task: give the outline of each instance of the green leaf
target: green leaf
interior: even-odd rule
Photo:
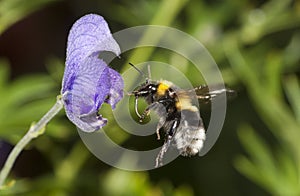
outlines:
[[[49,57],[51,58],[47,59],[46,66],[47,69],[52,78],[58,83],[60,84],[63,77],[63,75],[65,67],[64,62],[60,59],[56,57]]]
[[[266,60],[266,64],[264,67],[264,77],[266,81],[266,86],[265,88],[269,91],[270,95],[274,96],[280,99],[282,99],[281,86],[281,76],[283,69],[284,63],[283,65],[282,60],[281,53],[276,52],[272,52],[267,56]]]
[[[248,158],[241,156],[237,157],[235,161],[235,165],[236,169],[253,181],[261,186],[271,193],[275,195],[300,195],[299,180],[299,167],[297,169],[296,158],[292,156],[288,152],[283,150],[279,151],[273,152],[267,144],[257,135],[251,127],[243,125],[240,129],[238,134],[241,141],[245,149],[248,153],[250,157]]]
[[[287,97],[295,114],[297,120],[300,125],[300,106],[299,102],[300,98],[300,89],[299,80],[298,80],[296,75],[290,75],[290,76],[284,79],[283,83],[285,88],[284,88],[287,95]]]
[[[0,104],[0,137],[10,142],[15,143],[25,132],[29,127],[32,121],[36,121],[40,119],[51,107],[56,100],[56,96],[59,92],[58,90],[54,90],[57,85],[57,83],[48,76],[39,74],[39,75],[29,75],[15,79],[14,81],[8,81],[9,71],[8,64],[4,61],[0,59]]]
[[[277,173],[277,169],[275,165],[275,161],[272,156],[272,152],[268,146],[254,131],[251,127],[244,125],[239,129],[238,135],[241,142],[245,149],[249,154],[251,158],[252,161],[253,159],[253,164],[256,168],[256,172],[263,174],[261,176],[263,184],[265,187],[272,188],[272,185],[277,184],[276,179],[278,178]],[[249,171],[247,173],[249,176]],[[252,172],[254,172],[253,169]]]
[[[3,59],[0,59],[0,92],[3,89],[6,84],[7,81],[9,76],[9,65],[7,61]],[[1,102],[1,98],[0,96],[0,100]]]
[[[238,156],[234,161],[234,165],[237,170],[251,180],[257,184],[261,185],[261,186],[266,188],[268,190],[272,190],[272,188],[269,182],[268,181],[261,172],[260,170],[250,159],[245,157],[246,156]]]
[[[278,168],[278,173],[279,171],[281,178],[277,180],[281,182],[279,187],[278,188],[282,196],[283,195],[298,195],[300,194],[299,177],[299,168],[297,168],[297,162],[296,158],[286,151],[281,150],[277,152]]]
[[[20,0],[3,0],[1,1],[0,2],[0,35],[10,26],[36,10],[40,9],[43,6],[47,5],[48,3],[52,3],[58,1],[56,0],[32,0],[28,1]]]

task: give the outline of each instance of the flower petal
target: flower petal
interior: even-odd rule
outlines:
[[[95,131],[99,129],[107,123],[107,120],[97,113],[104,102],[111,104],[112,108],[115,108],[116,103],[122,98],[124,83],[119,73],[108,67],[104,61],[98,58],[99,52],[104,51],[114,51],[117,55],[120,53],[120,49],[110,32],[107,24],[101,16],[91,14],[81,18],[73,25],[68,38],[68,43],[66,65],[62,88],[61,92],[63,96],[67,117],[79,128],[84,131],[89,132]]]
[[[102,127],[106,123],[105,119],[99,118],[98,111],[102,104],[106,99],[111,87],[110,82],[107,78],[109,75],[109,69],[105,63],[105,62],[98,58],[94,55],[86,58],[86,61],[83,63],[78,65],[78,70],[74,76],[72,84],[68,90],[63,95],[65,102],[65,107],[67,115],[71,121],[75,124],[81,129],[88,132],[94,131]]]
[[[110,68],[109,67],[109,72],[111,87],[113,87],[114,88],[110,88],[109,95],[109,99],[106,100],[106,102],[110,104],[112,107],[112,109],[114,109],[116,104],[117,103],[122,99],[123,95],[124,83],[122,78],[119,73],[114,70]]]
[[[106,22],[103,17],[95,14],[89,14],[84,16],[75,22],[71,29],[68,39],[67,54],[66,63],[73,62],[76,58],[76,63],[84,59],[93,53],[103,51],[109,51],[113,52],[117,55],[121,54],[119,46],[112,36],[107,23]]]
[[[95,14],[89,14],[82,17],[74,23],[70,31],[68,38],[66,60],[66,65],[65,72],[63,80],[63,87],[62,92],[64,92],[69,84],[72,77],[73,72],[77,69],[77,64],[81,64],[87,57],[94,53],[98,54],[102,51],[109,51],[113,52],[117,55],[121,54],[120,53],[120,49],[118,44],[112,36],[107,23],[106,22],[103,17]]]

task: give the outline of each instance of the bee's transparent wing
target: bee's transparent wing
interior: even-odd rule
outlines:
[[[237,92],[231,89],[226,87],[224,88],[218,85],[214,85],[210,90],[209,87],[206,85],[202,85],[198,87],[197,87],[192,90],[188,90],[190,91],[194,91],[195,92],[197,97],[200,101],[205,103],[211,101],[211,100],[219,95],[226,93],[227,98],[231,99],[232,98],[236,97]]]

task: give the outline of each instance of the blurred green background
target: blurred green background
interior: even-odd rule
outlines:
[[[225,124],[217,142],[205,157],[185,158],[179,157],[168,165],[155,170],[140,172],[131,172],[119,170],[107,165],[96,158],[85,148],[73,124],[68,121],[62,111],[48,126],[45,134],[34,140],[18,158],[7,182],[17,180],[0,193],[2,195],[163,195],[300,195],[300,74],[300,1],[278,0],[265,1],[261,0],[202,1],[196,0],[111,1],[91,0],[87,1],[73,0],[0,0],[0,163],[1,167],[13,145],[22,137],[33,121],[37,121],[54,103],[59,93],[64,66],[66,41],[69,29],[76,20],[87,13],[97,13],[105,17],[113,33],[131,26],[153,24],[170,26],[188,33],[203,43],[217,63],[227,84],[238,92],[238,97],[229,102]],[[144,49],[124,55],[137,62],[148,60],[190,65],[187,62],[169,53],[163,54],[155,50]],[[112,132],[120,143],[131,141],[130,137],[117,129]],[[186,74],[191,76],[197,86],[200,77],[192,75],[193,71],[186,68]],[[209,110],[204,109],[204,123],[209,124]],[[123,65],[114,67],[124,71]],[[148,142],[156,141],[153,136]],[[133,143],[140,143],[137,138]]]

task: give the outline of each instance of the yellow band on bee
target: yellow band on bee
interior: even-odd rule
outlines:
[[[165,91],[168,90],[170,86],[168,84],[164,83],[160,83],[157,89],[157,90],[158,95],[163,95],[167,92]]]

